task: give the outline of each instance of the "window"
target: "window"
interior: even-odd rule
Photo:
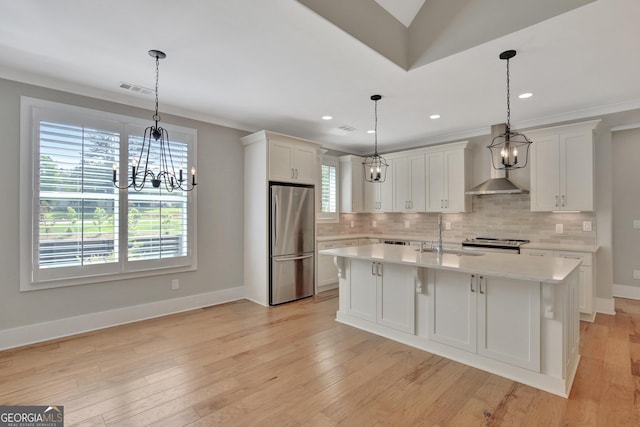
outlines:
[[[323,156],[323,159],[321,167],[321,183],[320,206],[320,211],[318,214],[318,220],[324,222],[337,222],[339,209],[338,204],[338,161],[335,157],[329,156]]]
[[[144,120],[22,97],[21,190],[21,276],[21,291],[139,276],[145,274],[158,274],[167,268],[192,269],[196,267],[192,241],[195,230],[195,196],[183,191],[167,192],[162,186],[157,189],[148,184],[140,193],[133,189],[119,190],[113,186],[113,164],[118,167],[120,183],[126,183],[130,171],[129,160],[138,156],[144,130],[149,123]],[[174,164],[186,170],[195,162],[196,130],[164,125],[169,131]],[[149,163],[157,168],[157,159],[152,158]]]

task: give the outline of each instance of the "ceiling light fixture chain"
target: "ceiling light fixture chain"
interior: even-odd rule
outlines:
[[[156,66],[155,99],[155,111],[153,117],[155,125],[149,126],[145,129],[141,148],[137,162],[134,158],[131,163],[131,173],[129,177],[130,181],[127,186],[118,186],[117,181],[117,164],[113,164],[113,184],[116,188],[123,189],[132,188],[136,191],[143,191],[147,180],[150,180],[153,188],[160,188],[163,183],[167,192],[180,191],[192,191],[197,186],[195,167],[191,168],[191,180],[183,178],[185,174],[181,166],[176,175],[168,131],[159,125],[161,118],[159,114],[159,60],[166,58],[166,54],[158,50],[151,50],[147,53],[155,58]],[[154,150],[155,156],[151,156],[152,142],[156,142]],[[158,168],[157,173],[152,170],[154,166]],[[152,164],[155,157],[157,164]]]
[[[377,103],[383,97],[380,95],[373,95],[369,98],[374,102],[374,155],[366,157],[363,163],[365,181],[370,182],[385,182],[388,165],[385,159],[378,154],[377,146],[378,140],[378,114]]]
[[[532,142],[523,134],[511,131],[510,118],[511,111],[510,106],[510,59],[516,56],[516,50],[508,50],[501,53],[498,57],[502,60],[506,60],[507,93],[507,119],[504,132],[494,138],[488,147],[491,152],[492,162],[494,169],[501,170],[510,170],[523,168],[527,166],[529,155],[529,149]],[[520,154],[520,160],[517,158]]]

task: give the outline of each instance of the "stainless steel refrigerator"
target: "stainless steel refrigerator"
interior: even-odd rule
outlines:
[[[270,187],[270,262],[269,305],[276,305],[311,296],[314,292],[314,251],[315,247],[314,238],[315,213],[314,204],[314,187],[310,186],[278,184],[272,183]]]

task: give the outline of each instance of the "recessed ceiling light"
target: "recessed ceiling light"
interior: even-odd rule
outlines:
[[[432,114],[434,115],[430,115],[430,119],[439,119],[441,116],[438,114]]]
[[[322,116],[322,119],[325,120],[332,120],[333,118],[333,117],[329,115],[326,115]]]
[[[375,130],[367,130],[367,133],[370,134],[374,134],[375,132]]]
[[[527,93],[523,93],[519,95],[520,100],[521,99],[524,99],[532,97],[533,94],[529,92]]]

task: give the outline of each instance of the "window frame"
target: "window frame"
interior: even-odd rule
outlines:
[[[150,125],[150,120],[22,96],[20,108],[20,286],[20,291],[26,291],[120,280],[179,272],[197,270],[197,191],[187,193],[187,252],[186,256],[148,260],[127,260],[128,252],[120,250],[118,262],[72,268],[60,267],[61,271],[41,273],[46,269],[37,269],[39,253],[38,245],[39,215],[40,211],[39,178],[40,148],[39,129],[40,117],[43,113],[48,122],[52,117],[64,124],[79,126],[94,126],[102,124],[109,130],[118,129],[120,133],[119,182],[125,177],[127,168],[123,171],[122,165],[128,163],[128,137]],[[188,146],[189,164],[196,165],[197,155],[197,130],[163,123],[171,136],[177,134]],[[116,203],[119,207],[118,216],[118,234],[114,239],[124,243],[125,247],[128,239],[128,189],[118,190],[119,196]]]
[[[318,203],[318,211],[316,215],[316,223],[335,223],[339,222],[340,204],[340,174],[339,159],[334,156],[323,154],[320,164],[320,169]],[[336,173],[336,187],[335,191],[336,197],[336,212],[322,212],[322,166],[326,166],[335,167]]]

